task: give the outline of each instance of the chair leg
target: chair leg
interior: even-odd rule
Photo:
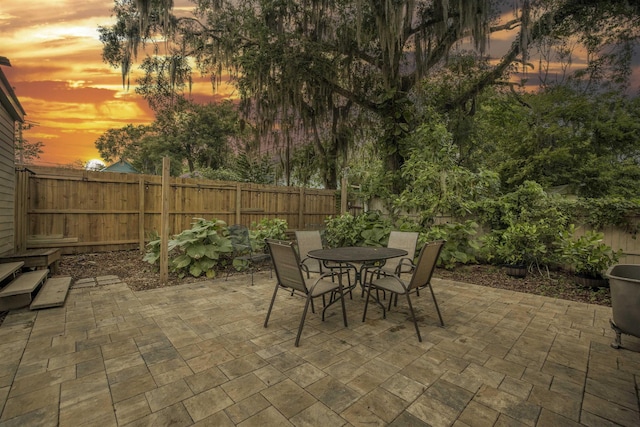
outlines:
[[[344,326],[347,327],[348,327],[347,317],[345,303],[344,298],[344,294],[342,286],[341,285],[339,289],[340,291],[340,295],[342,308],[343,314]]]
[[[363,315],[362,322],[365,322],[368,305],[371,291],[371,285],[369,285],[367,291],[367,293],[365,301],[365,305]],[[364,294],[364,290],[363,288],[363,292]]]
[[[309,294],[305,303],[305,305],[301,319],[296,339],[295,343],[295,347],[298,347],[301,335],[309,305],[310,305],[310,301],[312,298],[310,294]]]
[[[279,285],[280,287],[279,283],[276,283],[274,291],[269,308],[265,319],[264,326],[266,329],[269,320],[272,309],[278,291]]]
[[[439,308],[434,292],[430,283],[428,283],[428,286],[431,292],[432,297],[441,325],[442,326],[444,327],[444,323]]]
[[[366,314],[371,294],[371,291],[372,285],[370,284],[367,289],[367,294],[365,302],[365,306],[363,316],[363,320],[361,321],[365,322]],[[376,294],[375,298],[378,305],[382,308],[383,314],[383,319],[386,319],[386,311],[387,311],[384,306],[385,305],[380,302],[378,291],[380,290],[376,287]]]
[[[362,297],[366,296],[365,295],[365,289],[368,285],[367,286],[367,281],[368,267],[367,269],[366,267],[361,270],[360,275],[360,280],[362,289],[361,296]],[[373,279],[373,275],[374,273],[372,271],[370,280],[372,283]],[[378,273],[378,277],[379,279],[379,275]]]
[[[408,304],[410,311],[414,324],[419,341],[419,342],[423,342],[421,336],[415,315],[410,298],[409,293],[410,292],[406,292],[405,294],[407,298]]]
[[[343,266],[340,266],[338,270],[339,272],[339,280],[342,280],[343,277],[345,273],[346,273],[350,298],[351,299],[353,299],[351,287],[351,281],[350,272],[351,268],[347,267],[343,270]]]
[[[322,313],[322,321],[326,320],[325,319],[325,313],[328,308],[339,299],[340,299],[342,307],[343,313],[343,320],[346,328],[348,327],[347,320],[345,303],[344,301],[345,295],[342,286],[340,285],[338,294],[336,291],[331,291],[330,295],[331,295],[329,304],[324,307]],[[323,301],[324,299],[324,293],[323,296]],[[312,303],[313,305],[313,298]]]

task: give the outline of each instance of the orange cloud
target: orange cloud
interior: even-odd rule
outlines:
[[[129,123],[138,124],[150,123],[154,116],[144,100],[136,94],[133,86],[128,90],[123,89],[121,71],[112,69],[102,62],[102,45],[99,41],[97,27],[112,24],[111,10],[114,3],[106,0],[36,0],[27,2],[3,2],[0,8],[0,38],[1,54],[11,59],[12,67],[2,67],[27,114],[26,119],[38,125],[24,133],[24,137],[32,142],[41,141],[45,144],[41,164],[68,164],[100,157],[94,145],[95,140],[108,129],[122,127]],[[210,101],[226,97],[232,91],[227,87],[214,97],[208,80],[195,87],[194,98]],[[193,7],[187,0],[177,0],[176,7],[181,10]]]

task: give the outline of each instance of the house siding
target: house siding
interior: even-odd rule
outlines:
[[[0,109],[0,217],[0,255],[12,252],[14,248],[14,202],[15,187],[14,138],[14,122],[5,109]]]
[[[0,68],[0,255],[13,252],[15,248],[15,193],[16,187],[14,150],[15,138],[15,122],[23,122],[25,113],[2,70]]]

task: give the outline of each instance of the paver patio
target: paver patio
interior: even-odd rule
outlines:
[[[100,278],[108,285],[92,286],[94,281],[74,284],[63,307],[34,311],[11,311],[0,328],[0,426],[206,426],[339,426],[343,425],[444,426],[573,426],[640,426],[638,389],[640,385],[640,339],[622,336],[626,349],[612,350],[613,334],[609,327],[611,308],[435,279],[434,286],[446,326],[439,327],[430,297],[421,296],[414,299],[424,340],[419,344],[403,300],[384,320],[378,307],[370,307],[365,324],[361,320],[364,303],[359,294],[347,301],[349,327],[344,329],[339,305],[329,311],[325,322],[310,312],[298,349],[293,344],[303,304],[301,298],[280,291],[268,328],[262,326],[276,279],[260,272],[253,287],[247,275],[134,293],[115,277]]]

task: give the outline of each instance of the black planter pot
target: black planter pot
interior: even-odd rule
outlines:
[[[517,278],[522,278],[526,277],[527,273],[527,267],[524,265],[505,265],[505,273],[509,276]]]
[[[588,288],[596,290],[600,288],[604,288],[609,287],[608,279],[601,277],[594,277],[590,275],[580,274],[576,274],[574,277],[575,282],[579,285]]]

